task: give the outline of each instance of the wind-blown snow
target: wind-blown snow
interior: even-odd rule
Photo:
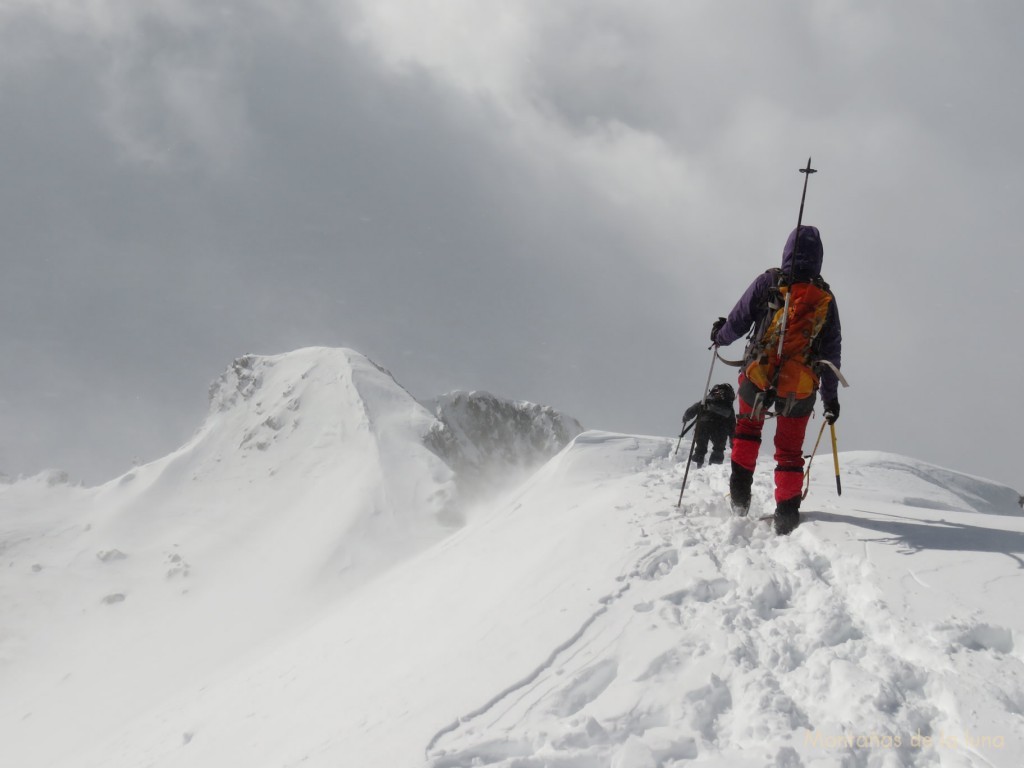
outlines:
[[[725,466],[693,472],[681,506],[675,506],[683,469],[673,439],[586,431],[514,490],[490,499],[458,527],[454,473],[424,442],[439,420],[357,352],[302,349],[278,358],[242,358],[217,383],[206,423],[183,449],[95,490],[34,480],[0,487],[0,724],[5,764],[21,766],[294,766],[638,768],[686,766],[1018,766],[1024,746],[1024,619],[1017,607],[1024,583],[1024,519],[1012,489],[888,453],[842,453],[843,496],[836,497],[830,456],[815,461],[805,523],[789,537],[776,538],[763,521],[730,517]],[[771,464],[756,474],[754,511],[770,512]]]
[[[542,463],[552,457],[584,429],[578,421],[549,407],[527,402],[503,399],[486,392],[455,391],[442,396],[429,404],[439,422],[426,441],[457,473],[461,489],[471,498],[485,492],[500,490],[521,482]]]

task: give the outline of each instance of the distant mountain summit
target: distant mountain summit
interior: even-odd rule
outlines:
[[[428,403],[438,421],[428,434],[426,442],[455,472],[461,490],[471,496],[520,481],[564,448],[569,442],[583,431],[582,425],[575,419],[549,407],[529,402],[500,398],[483,391],[453,391]]]

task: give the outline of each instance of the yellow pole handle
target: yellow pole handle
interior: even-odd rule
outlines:
[[[838,458],[836,434],[834,424],[830,425],[835,474],[837,491],[837,495],[841,495],[842,491],[841,487],[840,472]]]

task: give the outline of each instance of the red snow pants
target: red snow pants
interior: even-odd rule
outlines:
[[[810,414],[802,416],[790,417],[780,415],[776,417],[775,450],[775,499],[777,503],[800,497],[802,492],[804,462],[803,451],[805,433]],[[764,419],[751,419],[752,405],[739,397],[739,410],[733,442],[731,460],[748,471],[754,471],[760,446]],[[741,385],[744,379],[740,376]]]

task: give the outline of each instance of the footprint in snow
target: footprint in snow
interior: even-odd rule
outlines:
[[[726,596],[736,586],[726,578],[717,578],[710,580],[699,580],[693,586],[663,596],[662,599],[678,606],[686,602],[707,603],[717,600]]]
[[[665,576],[679,563],[679,553],[674,547],[659,547],[644,556],[636,568],[641,579],[651,580]]]
[[[1003,654],[1013,654],[1014,646],[1012,631],[1007,628],[983,623],[965,628],[954,640],[955,644],[972,651],[993,651]],[[955,652],[955,646],[950,650]]]
[[[568,717],[578,712],[595,699],[616,679],[618,672],[618,664],[612,659],[605,659],[580,673],[564,688],[555,695],[555,701],[550,711],[561,717]]]

